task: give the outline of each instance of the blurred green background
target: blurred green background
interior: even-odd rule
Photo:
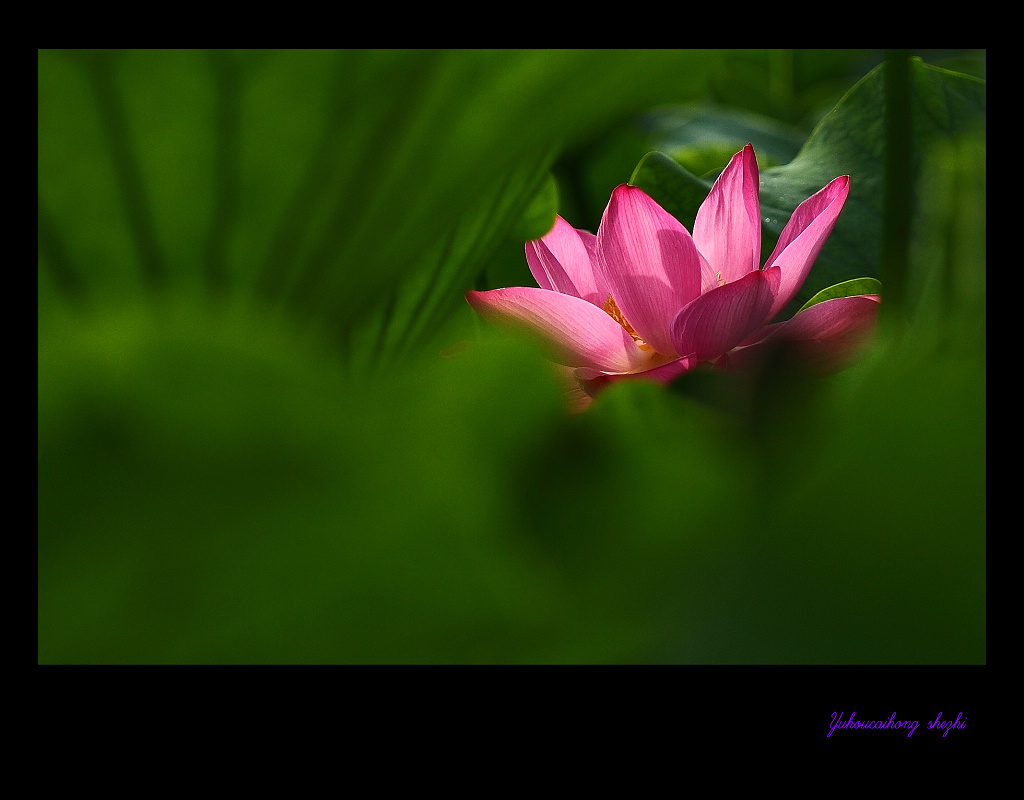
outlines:
[[[970,50],[915,51],[908,78],[911,159],[903,177],[912,203],[906,262],[893,272],[880,262],[886,219],[886,54],[877,50],[42,51],[38,55],[38,646],[40,663],[980,663],[986,660],[985,52]],[[688,225],[718,170],[749,140],[761,163],[766,248],[799,202],[838,174],[851,174],[851,198],[801,297],[845,278],[885,274],[883,326],[859,363],[834,377],[810,378],[784,363],[750,376],[698,375],[667,388],[640,381],[613,384],[584,415],[569,416],[551,367],[527,344],[506,340],[476,319],[462,298],[467,289],[531,284],[522,243],[547,231],[555,213],[594,232],[612,187],[632,179]]]

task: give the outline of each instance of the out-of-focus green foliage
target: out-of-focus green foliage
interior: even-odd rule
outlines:
[[[40,291],[80,295],[83,300],[131,300],[152,292],[200,287],[285,311],[334,342],[371,338],[389,359],[397,348],[438,325],[548,179],[548,170],[559,150],[651,102],[700,96],[722,56],[702,51],[344,50],[334,51],[40,51],[39,55],[39,159]]]
[[[883,330],[861,364],[827,380],[813,380],[785,368],[746,378],[702,375],[671,389],[639,381],[613,385],[581,416],[566,415],[557,379],[533,348],[471,325],[461,294],[485,273],[524,271],[522,245],[565,200],[549,175],[558,158],[652,104],[723,98],[721,86],[760,55],[653,51],[42,52],[39,57],[39,662],[983,662],[985,658],[985,158],[983,135],[951,137],[922,153],[909,329]]]

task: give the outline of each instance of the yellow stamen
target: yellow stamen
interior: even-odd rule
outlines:
[[[636,332],[631,325],[625,318],[610,294],[602,307],[616,322],[621,325],[637,343],[642,350],[652,352],[653,348],[644,341]]]

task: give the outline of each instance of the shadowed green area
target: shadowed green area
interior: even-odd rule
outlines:
[[[813,379],[786,363],[750,376],[701,375],[668,388],[641,381],[613,384],[584,415],[567,415],[558,378],[536,350],[479,325],[462,299],[466,289],[528,283],[523,241],[582,204],[600,210],[620,131],[659,104],[716,103],[704,126],[755,126],[754,113],[810,137],[764,171],[768,196],[849,171],[855,188],[867,161],[834,172],[844,146],[829,133],[873,79],[857,71],[862,53],[785,56],[787,51],[525,51],[41,51],[39,55],[38,656],[40,663],[495,663],[721,662],[976,663],[985,662],[985,165],[983,81],[921,65],[929,119],[946,119],[943,136],[919,142],[906,330],[883,329],[857,365],[827,379]],[[877,241],[879,220],[854,206],[845,236]],[[826,95],[839,103],[812,133],[806,119]],[[595,168],[578,187],[564,178],[589,153]],[[848,122],[873,148],[865,104]],[[769,88],[754,103],[743,88],[753,74]]]

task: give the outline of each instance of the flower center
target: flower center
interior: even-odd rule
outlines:
[[[648,352],[653,352],[653,348],[644,341],[636,332],[631,325],[625,318],[610,294],[602,307],[618,324],[623,327],[626,331],[637,343],[641,350]]]

